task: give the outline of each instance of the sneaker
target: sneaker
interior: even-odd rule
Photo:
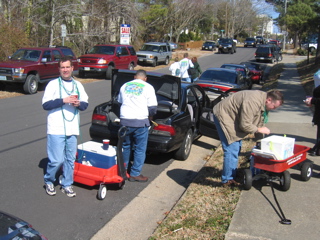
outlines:
[[[56,195],[56,191],[53,184],[49,183],[45,183],[45,185],[46,193],[51,196],[52,196]]]
[[[67,196],[71,198],[71,197],[75,197],[76,195],[76,194],[73,190],[72,186],[67,186],[69,187],[61,188],[61,191],[67,195]]]

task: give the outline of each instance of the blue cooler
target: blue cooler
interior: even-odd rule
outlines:
[[[78,145],[78,162],[82,164],[82,160],[89,161],[92,166],[95,167],[99,168],[108,169],[112,167],[117,164],[116,153],[116,148],[113,146],[109,145],[109,149],[104,151],[103,147],[103,143],[96,142],[92,141],[89,141]]]

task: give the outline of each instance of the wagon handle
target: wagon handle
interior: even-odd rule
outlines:
[[[119,129],[118,133],[118,137],[119,139],[123,139],[125,136],[127,131],[127,127],[125,126],[123,126]]]

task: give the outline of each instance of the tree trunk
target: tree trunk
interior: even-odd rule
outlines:
[[[320,46],[319,48],[320,44],[320,25],[318,25],[318,34],[317,47],[315,59],[315,64],[317,64],[315,65],[320,64]]]

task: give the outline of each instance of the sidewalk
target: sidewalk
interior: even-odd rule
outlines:
[[[227,240],[240,240],[244,239],[257,240],[301,240],[301,239],[314,240],[319,239],[320,235],[319,225],[320,213],[318,210],[318,200],[320,197],[320,185],[319,178],[320,164],[319,157],[313,157],[307,156],[307,158],[314,162],[313,177],[307,182],[300,181],[300,171],[295,169],[289,169],[291,176],[291,187],[286,193],[275,189],[275,194],[279,204],[286,218],[292,221],[291,225],[283,225],[279,223],[281,214],[276,203],[270,186],[258,186],[258,181],[253,182],[253,187],[248,191],[242,191],[241,196],[231,223],[225,238]],[[285,135],[296,138],[296,143],[307,146],[312,147],[316,136],[316,127],[311,127],[312,113],[305,105],[302,100],[305,99],[305,92],[300,82],[295,62],[299,61],[301,57],[296,57],[284,55],[285,69],[279,80],[278,89],[284,92],[285,104],[276,111],[270,113],[268,126],[271,130],[271,134]]]

